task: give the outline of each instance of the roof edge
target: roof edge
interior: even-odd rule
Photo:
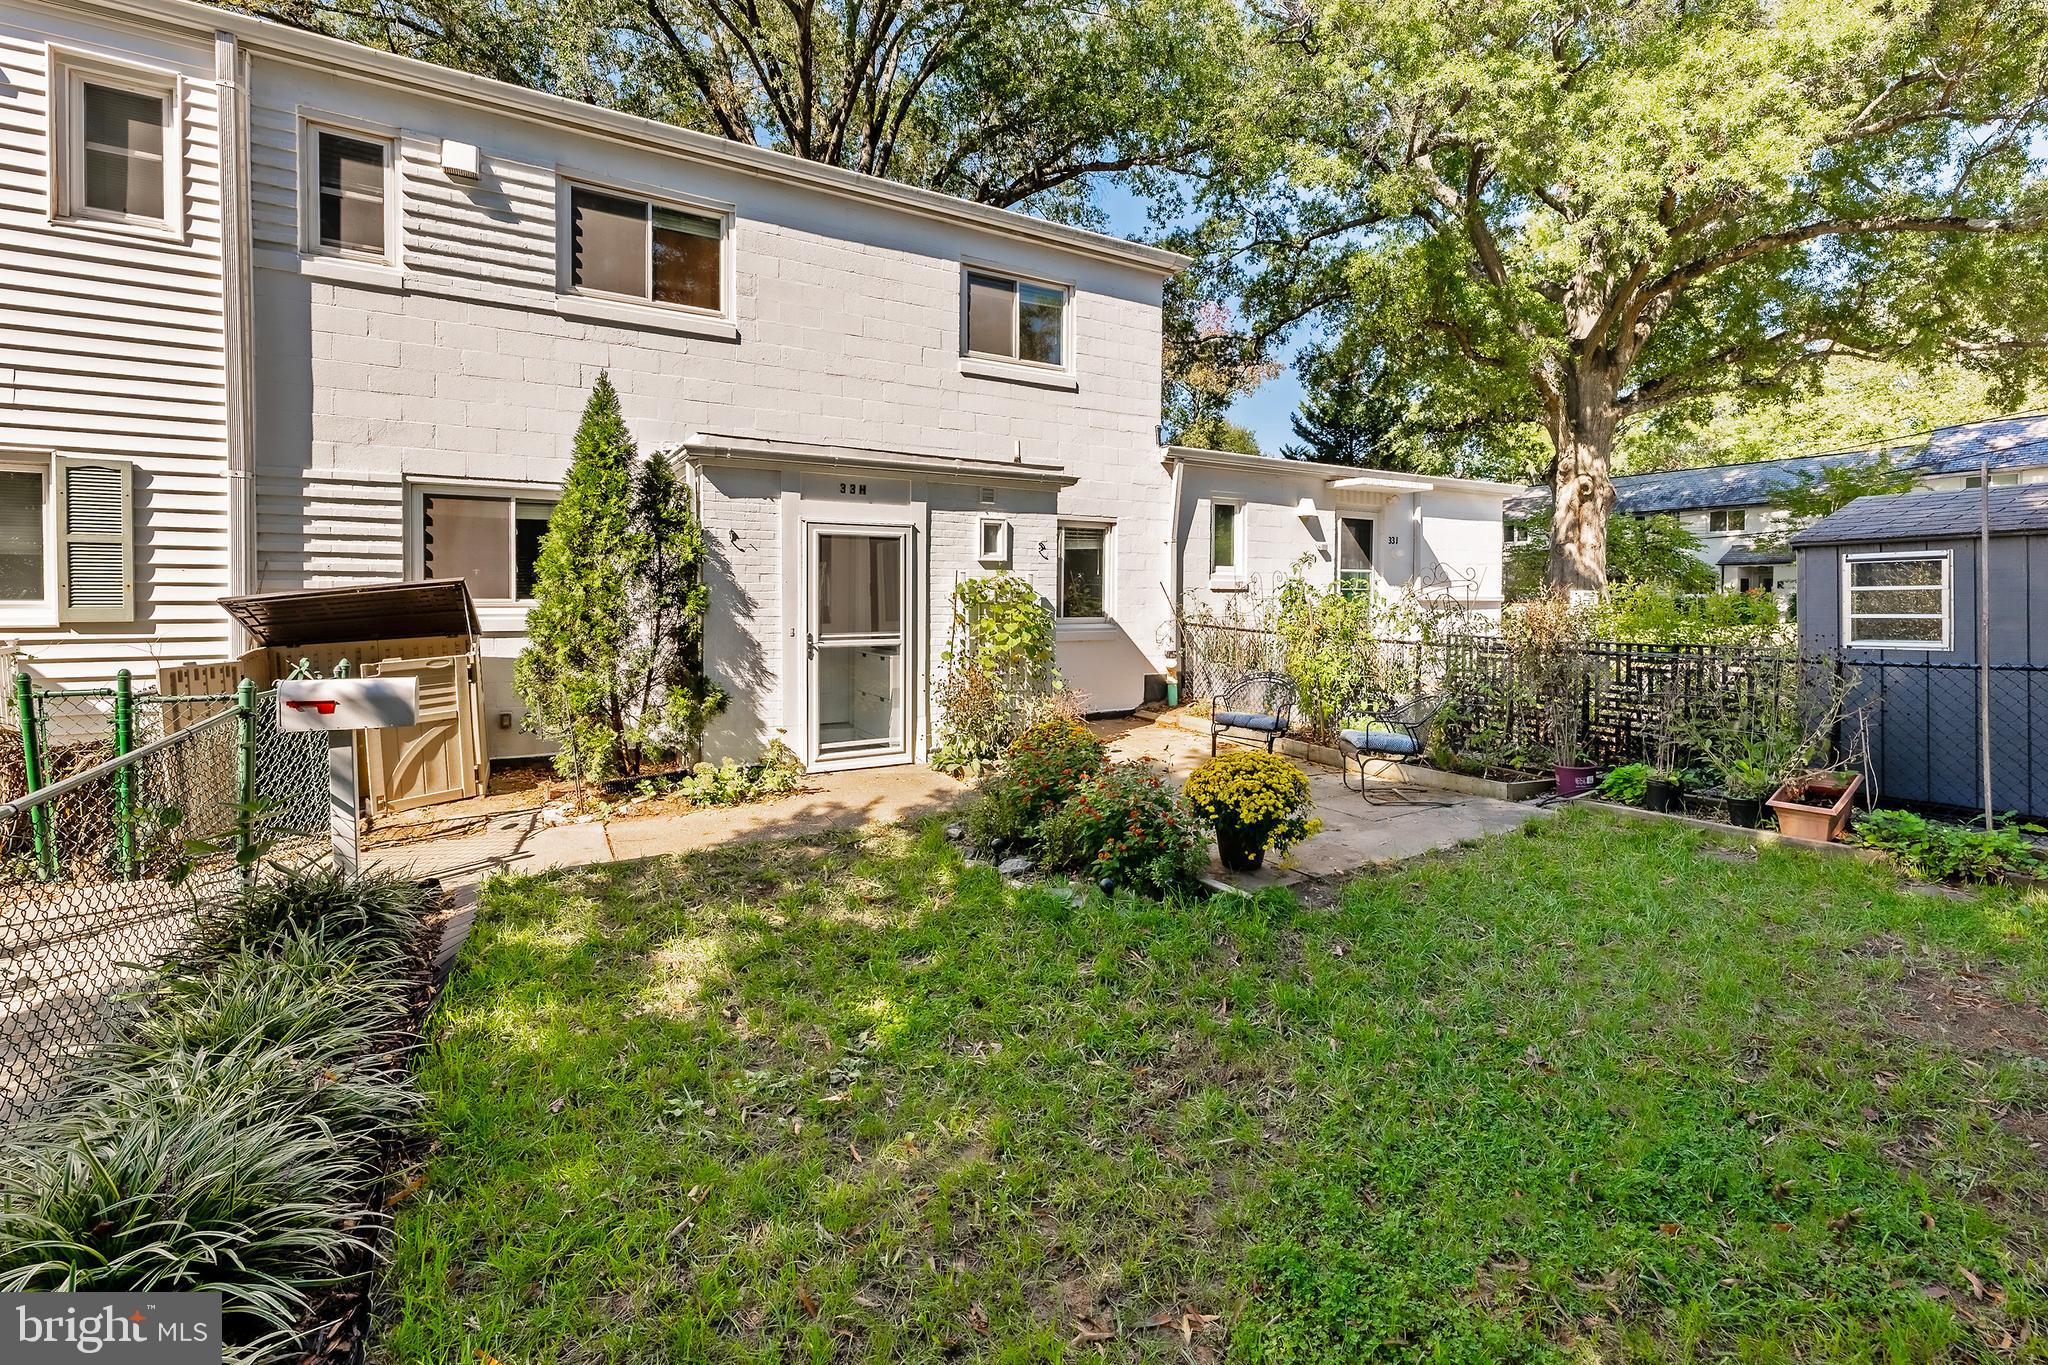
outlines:
[[[1430,491],[1462,491],[1500,495],[1504,500],[1523,492],[1523,485],[1494,481],[1302,460],[1169,444],[1162,447],[1163,458],[1168,462],[1275,473],[1304,473],[1330,481],[1360,477],[1379,477],[1426,485]]]
[[[177,25],[202,34],[227,32],[251,49],[361,79],[400,84],[553,127],[565,124],[584,132],[764,178],[927,218],[1028,240],[1063,251],[1164,276],[1175,275],[1192,263],[1192,258],[1173,251],[992,206],[617,111],[291,27],[267,19],[184,0],[26,0],[63,14],[97,13],[149,26]]]

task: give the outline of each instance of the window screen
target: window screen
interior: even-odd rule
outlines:
[[[438,579],[466,578],[473,599],[509,601],[513,596],[512,519],[513,504],[509,499],[432,496],[423,498],[423,565],[426,577]]]
[[[1016,317],[1017,287],[1013,282],[970,273],[968,280],[967,350],[972,353],[1009,358],[1016,357]]]
[[[571,193],[572,231],[572,283],[579,288],[640,297],[648,297],[648,206],[644,203],[576,187]]]
[[[119,217],[163,220],[166,201],[165,129],[169,118],[165,96],[89,82],[82,83],[83,203],[86,210]]]
[[[1065,294],[1062,290],[1021,283],[1018,287],[1019,328],[1019,359],[1056,366],[1062,363]]]
[[[325,247],[384,255],[385,249],[386,144],[323,130],[318,132],[318,212],[319,244]]]
[[[1106,530],[1099,528],[1063,528],[1060,533],[1060,615],[1069,618],[1099,618],[1106,615]]]
[[[46,594],[44,522],[44,476],[32,471],[0,471],[0,602],[40,601]]]
[[[656,207],[652,217],[652,266],[653,296],[656,301],[715,311],[721,307],[721,226],[717,220]]]

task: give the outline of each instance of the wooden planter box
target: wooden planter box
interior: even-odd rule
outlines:
[[[1470,795],[1513,801],[1527,800],[1554,791],[1554,781],[1549,778],[1530,778],[1522,780],[1506,780],[1455,773],[1418,763],[1397,763],[1387,760],[1368,760],[1364,770],[1367,776],[1393,782],[1406,783]]]
[[[1790,783],[1782,787],[1766,804],[1776,817],[1780,832],[1789,838],[1814,843],[1829,843],[1837,840],[1847,824],[1851,803],[1863,780],[1861,773],[1853,775],[1847,784],[1839,786],[1818,781],[1806,783],[1802,791],[1810,797],[1833,798],[1824,806],[1792,799]]]

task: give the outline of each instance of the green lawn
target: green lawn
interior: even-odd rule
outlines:
[[[1575,814],[1356,882],[1330,907],[1274,895],[1173,908],[1097,898],[1078,906],[964,866],[935,830],[840,835],[493,884],[451,986],[425,1075],[437,1145],[423,1189],[402,1207],[380,1351],[387,1361],[925,1360],[1902,1360],[2042,1358],[2048,1305],[2041,1236],[2048,1196],[2048,1081],[2048,948],[2018,897],[1926,898],[1867,865],[1776,850],[1720,850],[1702,836]]]

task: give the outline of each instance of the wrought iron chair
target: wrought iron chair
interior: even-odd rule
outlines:
[[[1449,699],[1444,693],[1420,694],[1406,700],[1390,699],[1368,701],[1354,709],[1368,718],[1366,727],[1339,729],[1337,748],[1343,761],[1343,780],[1349,789],[1352,765],[1357,766],[1359,792],[1365,791],[1367,762],[1385,759],[1400,765],[1420,757],[1426,749],[1429,729]]]
[[[1287,732],[1297,697],[1296,685],[1283,674],[1272,672],[1254,672],[1240,678],[1214,697],[1211,718],[1211,756],[1217,752],[1218,738],[1227,730],[1245,731],[1262,737],[1267,751],[1271,752],[1277,739]]]

